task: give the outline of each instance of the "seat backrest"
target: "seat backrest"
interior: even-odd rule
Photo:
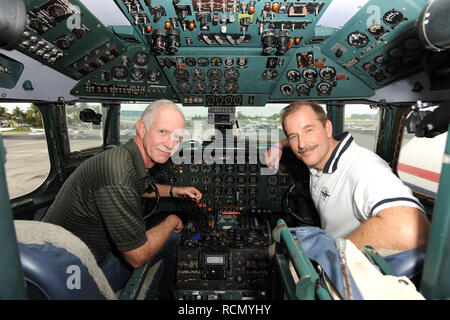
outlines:
[[[84,242],[67,230],[59,226],[44,222],[34,221],[16,220],[15,225],[21,262],[27,287],[27,292],[30,299],[51,299],[60,300],[79,299],[83,300],[100,299],[114,300],[116,297],[105,276],[99,267],[91,251]]]

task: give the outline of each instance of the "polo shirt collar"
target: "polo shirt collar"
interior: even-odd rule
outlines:
[[[333,151],[330,157],[324,167],[321,173],[326,173],[330,174],[336,171],[338,164],[339,160],[343,154],[348,148],[354,140],[349,132],[345,132],[341,134],[334,137],[335,140],[340,141],[336,147]],[[315,175],[319,173],[314,167],[310,168],[310,172]]]
[[[143,178],[147,178],[149,176],[148,175],[140,150],[134,141],[134,139],[130,139],[124,146],[130,153],[132,157],[133,164],[136,170],[139,177]]]

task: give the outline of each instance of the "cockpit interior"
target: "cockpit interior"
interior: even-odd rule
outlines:
[[[297,298],[294,287],[274,288],[279,284],[291,281],[282,271],[277,277],[268,249],[278,238],[273,232],[282,220],[288,226],[320,226],[320,220],[309,194],[309,170],[292,154],[285,152],[277,170],[267,168],[263,155],[269,146],[284,137],[278,115],[269,123],[258,123],[257,117],[250,131],[244,119],[246,110],[258,115],[297,100],[314,101],[324,106],[333,125],[334,135],[344,132],[344,105],[365,104],[378,111],[379,128],[367,134],[375,138],[374,151],[390,164],[396,165],[402,123],[413,133],[422,129],[422,136],[447,130],[450,92],[450,33],[448,20],[449,2],[418,0],[245,0],[1,0],[0,16],[0,102],[32,102],[41,111],[50,161],[50,173],[41,186],[31,193],[4,202],[11,205],[14,220],[33,220],[50,205],[64,182],[83,161],[98,153],[126,142],[125,136],[133,137],[135,128],[129,125],[127,134],[122,128],[121,119],[133,112],[122,107],[126,104],[146,104],[159,99],[168,99],[180,105],[183,111],[200,110],[205,115],[198,119],[188,118],[186,126],[193,129],[198,125],[214,129],[197,140],[193,134],[182,142],[178,157],[151,169],[157,183],[179,186],[196,186],[204,195],[198,204],[187,199],[160,198],[143,202],[150,226],[166,214],[176,212],[185,223],[178,252],[174,300],[280,299],[287,291],[290,298]],[[67,110],[79,104],[101,104],[100,112],[81,111],[80,120],[100,127],[103,133],[100,147],[72,151],[69,145]],[[430,120],[420,108],[424,104],[441,106],[442,115]],[[433,219],[437,201],[422,193],[429,218]],[[441,244],[440,251],[449,260],[449,245]],[[136,291],[128,288],[124,295],[135,297]],[[447,220],[450,213],[448,209],[440,209]],[[143,268],[140,273],[148,276],[150,268]],[[221,140],[214,136],[217,132],[222,134]],[[415,116],[410,116],[411,105]]]

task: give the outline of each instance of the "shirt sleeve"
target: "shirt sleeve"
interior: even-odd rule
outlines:
[[[120,252],[136,249],[143,245],[147,241],[146,234],[145,223],[142,217],[142,209],[140,205],[140,198],[133,189],[125,186],[107,186],[103,187],[94,194],[95,202],[103,220],[103,222],[110,238]]]
[[[366,159],[362,158],[358,160],[366,162],[364,166],[359,166],[355,163],[354,168],[350,171],[352,176],[353,186],[353,199],[355,216],[359,220],[366,220],[375,215],[382,210],[392,207],[401,206],[408,206],[416,208],[423,212],[425,212],[423,207],[419,201],[412,193],[411,189],[404,184],[392,171],[388,164],[378,156],[372,159]],[[367,161],[371,161],[368,166]]]

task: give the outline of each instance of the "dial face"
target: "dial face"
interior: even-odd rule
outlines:
[[[388,64],[390,61],[390,59],[384,55],[379,55],[374,58],[374,62],[378,65],[380,66],[384,66]]]
[[[230,68],[225,71],[224,74],[225,79],[230,80],[238,80],[239,76],[239,72],[238,69],[234,68]]]
[[[242,68],[246,67],[248,62],[248,59],[245,57],[239,57],[237,61],[237,65]]]
[[[222,71],[220,69],[214,68],[212,68],[208,70],[207,75],[210,80],[215,81],[221,79],[222,75]]]
[[[369,41],[369,39],[367,35],[359,31],[357,31],[350,33],[347,37],[347,42],[348,42],[350,46],[357,48],[361,48],[367,45]]]
[[[145,52],[137,52],[133,57],[133,61],[137,66],[142,67],[147,66],[149,63],[150,59],[149,54],[148,54]]]
[[[221,83],[218,81],[213,81],[208,84],[208,89],[210,93],[221,93],[222,87]]]
[[[389,49],[387,53],[390,58],[396,59],[401,57],[405,54],[403,52],[400,48],[396,47],[392,47],[394,48]]]
[[[377,82],[381,82],[385,80],[387,77],[387,75],[381,70],[377,70],[374,74],[373,72],[373,76]]]
[[[267,81],[273,80],[274,79],[278,76],[278,72],[274,69],[267,69],[263,72],[262,77],[263,79]]]
[[[376,70],[376,66],[372,63],[370,62],[368,62],[364,64],[363,67],[364,70],[370,73],[375,71]]]
[[[207,87],[205,82],[195,81],[193,83],[193,89],[196,94],[202,94],[206,93]]]
[[[401,72],[401,66],[398,64],[393,64],[385,68],[385,70],[388,74],[392,75],[396,75],[397,73]]]
[[[200,57],[198,60],[198,64],[203,67],[205,67],[209,65],[209,59],[206,57]]]
[[[222,59],[219,57],[215,57],[211,58],[211,65],[216,66],[221,66],[222,64]]]
[[[329,83],[325,82],[322,82],[317,85],[317,90],[320,95],[329,95],[331,92],[332,87]]]
[[[322,68],[319,73],[320,77],[324,80],[331,80],[335,77],[336,73],[335,69],[332,67],[326,66]]]
[[[232,57],[228,57],[224,59],[224,64],[226,67],[230,67],[233,66],[235,61],[234,60]]]
[[[383,21],[388,25],[392,27],[398,25],[403,19],[403,14],[400,12],[396,10],[391,10],[387,12],[386,12],[383,17]]]
[[[196,69],[191,70],[191,76],[194,81],[201,81],[205,79],[206,78],[206,74],[204,70],[196,68]]]
[[[160,71],[155,69],[152,69],[148,71],[148,73],[147,78],[149,82],[159,82],[162,76]]]
[[[316,70],[311,68],[308,68],[303,71],[303,78],[307,81],[311,81],[311,82],[316,80],[317,76],[317,72]]]
[[[381,36],[384,32],[385,31],[384,27],[380,24],[371,24],[373,25],[369,26],[368,31],[370,34],[377,38],[377,37]]]
[[[309,85],[303,83],[296,85],[296,91],[299,96],[309,96],[310,92],[310,88],[311,89]]]
[[[297,82],[301,80],[301,76],[300,72],[294,69],[290,70],[289,70],[286,75],[287,80],[291,82]]]
[[[416,50],[420,48],[421,46],[421,45],[420,41],[416,38],[409,38],[403,42],[403,45],[406,49],[411,50]]]
[[[191,57],[187,57],[185,60],[186,65],[190,67],[192,67],[196,66],[196,62],[197,63],[195,58]]]
[[[190,91],[191,87],[189,83],[185,81],[178,81],[177,83],[177,87],[180,93],[187,94],[185,93],[190,93]]]
[[[225,92],[230,93],[236,93],[239,87],[237,83],[233,81],[227,81],[224,86],[224,88]]]
[[[142,81],[145,77],[145,73],[143,69],[139,68],[134,68],[130,70],[130,79],[133,81]]]
[[[128,71],[125,67],[121,66],[115,66],[111,71],[112,77],[117,80],[123,80],[127,79],[128,75]]]
[[[287,84],[283,84],[280,88],[281,93],[285,96],[288,96],[293,94],[294,93],[294,89],[292,85]]]
[[[187,81],[189,78],[189,74],[187,70],[185,69],[178,68],[174,70],[174,76],[177,80],[182,81]]]

